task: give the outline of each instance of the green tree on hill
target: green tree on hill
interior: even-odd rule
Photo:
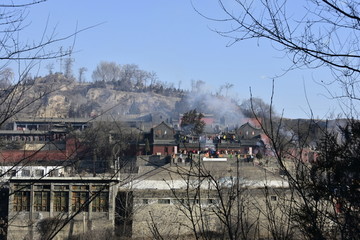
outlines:
[[[206,124],[205,123],[202,119],[205,116],[201,113],[196,112],[196,108],[185,113],[184,114],[181,119],[181,123],[180,125],[182,129],[183,130],[187,133],[195,134],[198,135],[202,133]]]

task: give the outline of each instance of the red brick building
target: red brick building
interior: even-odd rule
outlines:
[[[158,125],[152,129],[151,134],[152,139],[151,140],[151,144],[152,154],[157,155],[171,155],[178,152],[177,142],[176,141],[175,134],[175,130],[171,127],[166,124],[166,123],[163,122]]]

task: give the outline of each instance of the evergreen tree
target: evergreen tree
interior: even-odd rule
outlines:
[[[205,116],[201,113],[197,113],[196,108],[185,113],[184,114],[181,119],[181,125],[180,123],[181,128],[186,132],[184,133],[189,133],[198,135],[202,133],[206,124],[205,123],[202,119]]]

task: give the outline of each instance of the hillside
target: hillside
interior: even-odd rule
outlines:
[[[173,94],[165,93],[169,96],[152,91],[124,91],[116,90],[112,84],[84,83],[78,83],[72,80],[67,79],[61,74],[55,74],[42,78],[38,78],[34,80],[31,85],[27,85],[24,97],[23,102],[29,102],[34,101],[34,103],[22,110],[18,117],[31,116],[51,118],[84,117],[93,117],[101,115],[109,115],[120,117],[129,114],[144,114],[157,111],[161,111],[169,114],[175,111],[175,103],[181,100],[181,95],[173,90]]]

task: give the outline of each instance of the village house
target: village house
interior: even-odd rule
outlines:
[[[152,153],[155,155],[171,155],[178,152],[178,145],[175,138],[175,130],[164,122],[163,122],[151,129],[151,137],[152,137],[151,141]]]

